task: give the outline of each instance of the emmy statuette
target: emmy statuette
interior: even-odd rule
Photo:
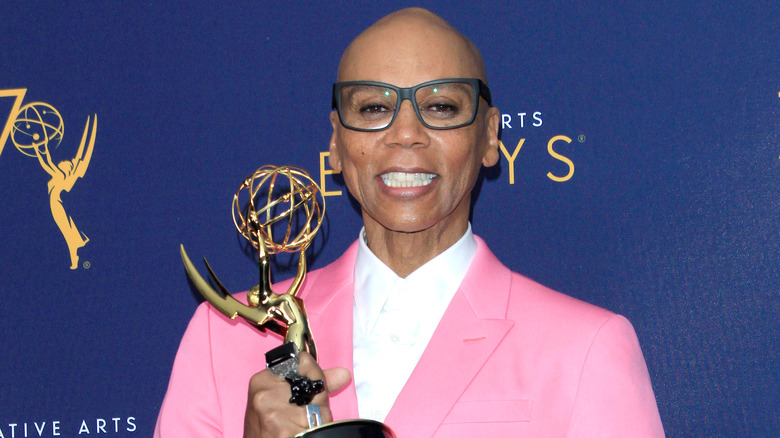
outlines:
[[[305,406],[310,428],[295,437],[310,438],[395,438],[393,432],[382,423],[371,420],[343,420],[321,425],[318,405],[310,403],[314,395],[323,390],[323,382],[298,376],[298,351],[307,351],[317,360],[317,351],[309,326],[303,301],[296,296],[306,276],[305,252],[322,224],[324,212],[324,200],[318,186],[304,170],[288,166],[278,167],[267,165],[258,169],[241,184],[233,199],[233,219],[237,229],[258,252],[259,283],[249,290],[246,305],[233,298],[204,260],[210,276],[219,293],[201,276],[181,245],[180,252],[187,274],[200,293],[218,310],[230,318],[240,316],[263,331],[267,330],[284,337],[284,344],[266,353],[267,366],[274,375],[290,382],[292,396],[290,402]],[[298,253],[297,273],[287,293],[277,294],[271,288],[269,256],[282,253]]]

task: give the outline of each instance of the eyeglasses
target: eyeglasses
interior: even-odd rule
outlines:
[[[481,79],[465,78],[450,78],[430,81],[408,88],[401,88],[386,83],[370,81],[351,81],[334,83],[332,108],[337,110],[341,123],[347,128],[359,131],[377,131],[385,129],[391,125],[400,109],[403,100],[410,100],[417,116],[425,127],[439,130],[459,128],[471,124],[476,116],[480,95],[491,106],[491,95],[488,87]]]

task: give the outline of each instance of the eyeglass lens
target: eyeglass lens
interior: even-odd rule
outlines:
[[[473,117],[477,104],[473,88],[469,83],[459,82],[448,82],[428,85],[415,90],[414,98],[419,114],[424,123],[430,126],[440,128],[455,127],[469,123]],[[362,129],[381,129],[389,125],[399,107],[398,95],[395,89],[376,85],[357,84],[343,87],[341,94],[341,115],[345,124],[352,127]]]

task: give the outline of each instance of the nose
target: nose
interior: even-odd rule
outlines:
[[[386,130],[385,142],[389,145],[396,145],[404,147],[417,147],[427,145],[428,140],[427,129],[422,123],[418,117],[411,101],[405,99],[401,104],[395,119],[392,123]]]

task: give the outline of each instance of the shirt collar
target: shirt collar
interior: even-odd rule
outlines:
[[[410,312],[420,308],[438,321],[458,288],[476,252],[477,244],[469,223],[465,234],[453,245],[404,278],[400,277],[374,255],[367,245],[365,237],[365,229],[361,229],[355,267],[354,293],[356,316],[366,333],[371,332],[383,308],[394,292],[400,288],[417,291],[415,302],[409,302]]]

